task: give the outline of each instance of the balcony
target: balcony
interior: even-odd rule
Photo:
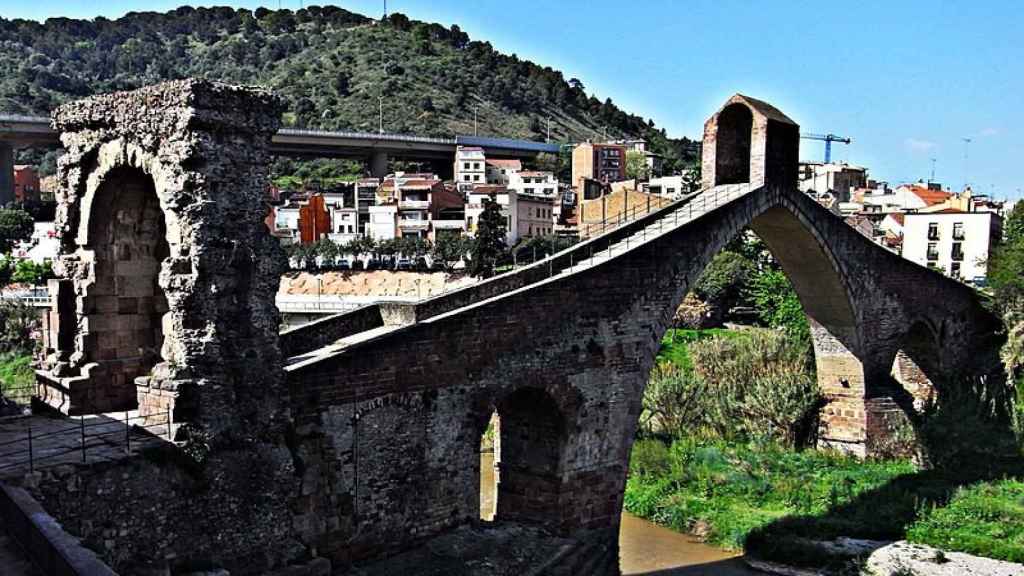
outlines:
[[[461,230],[465,229],[465,221],[460,219],[461,220],[432,220],[434,230]]]
[[[417,231],[429,229],[430,221],[425,219],[420,220],[418,219],[403,219],[405,218],[399,220],[399,228],[403,230],[412,230]]]
[[[399,209],[416,210],[425,210],[429,209],[429,201],[425,200],[399,200]]]

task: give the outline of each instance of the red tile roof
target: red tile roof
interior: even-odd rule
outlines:
[[[909,187],[911,192],[919,197],[927,206],[931,206],[942,203],[948,200],[952,195],[947,192],[939,190],[932,190],[922,186],[911,185]]]
[[[517,170],[517,171],[522,169],[522,164],[520,160],[492,159],[487,159],[485,163],[499,168],[504,168]]]
[[[890,213],[889,216],[895,221],[899,224],[902,225],[904,224],[904,215],[905,214],[896,212],[897,213]]]

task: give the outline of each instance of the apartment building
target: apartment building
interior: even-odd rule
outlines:
[[[470,234],[476,234],[483,209],[484,198],[492,198],[498,203],[506,222],[506,243],[511,247],[521,239],[536,236],[554,235],[556,194],[549,197],[522,193],[504,186],[486,185],[477,187],[468,195],[465,207],[466,231]]]
[[[40,199],[40,192],[41,186],[40,179],[37,172],[32,166],[24,165],[14,165],[14,197],[16,202],[23,203],[27,201],[36,201]]]
[[[544,171],[510,171],[507,176],[506,186],[511,190],[513,190],[522,195],[530,195],[541,196],[547,198],[555,198],[559,188],[558,180],[552,172]]]
[[[455,181],[460,191],[466,192],[476,185],[486,184],[487,178],[486,158],[482,147],[474,146],[458,146],[456,150],[454,175]]]
[[[917,263],[939,270],[952,277],[975,283],[983,283],[987,273],[987,264],[990,248],[1002,237],[1002,217],[994,212],[967,212],[953,208],[948,208],[933,212],[908,212],[903,215],[902,236],[902,256]]]
[[[576,146],[573,151],[572,158],[572,186],[579,188],[584,179],[591,179],[609,183],[626,179],[625,165],[626,147],[618,144],[602,144],[584,143]]]
[[[370,220],[367,228],[369,237],[379,240],[401,237],[417,237],[435,241],[438,232],[461,234],[465,228],[464,208],[465,200],[455,185],[447,186],[434,174],[416,174],[396,173],[385,178],[377,190],[377,204],[369,208]]]
[[[799,166],[799,174],[798,187],[802,191],[819,195],[828,194],[835,196],[840,203],[850,202],[855,189],[867,187],[867,172],[865,168],[844,163],[827,163],[801,162]]]

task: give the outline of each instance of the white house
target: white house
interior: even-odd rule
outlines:
[[[476,185],[485,184],[487,180],[486,158],[482,148],[475,146],[457,146],[454,170],[455,181],[460,191],[466,192]]]
[[[513,190],[518,194],[522,194],[540,196],[547,198],[555,198],[558,190],[558,181],[552,172],[544,171],[513,171],[507,174],[507,186],[509,190]]]
[[[378,241],[392,239],[397,236],[398,212],[398,207],[397,203],[374,205],[368,208],[370,220],[366,226],[366,233],[368,237]]]
[[[521,194],[514,190],[501,186],[480,186],[468,195],[465,207],[466,231],[475,236],[483,209],[483,198],[493,197],[500,206],[502,213],[506,220],[506,242],[510,247],[522,238],[554,234],[556,194],[549,197],[535,194]]]
[[[1002,218],[994,212],[966,212],[954,209],[946,209],[935,212],[907,212],[903,217],[902,257],[938,270],[952,277],[974,282],[983,281],[986,275],[990,247],[1002,237]]]

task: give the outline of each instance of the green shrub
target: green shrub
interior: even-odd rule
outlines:
[[[35,374],[31,365],[32,360],[30,355],[7,352],[0,354],[0,396],[20,402],[27,402],[34,390]]]
[[[643,398],[644,411],[642,425],[644,431],[650,434],[663,434],[671,436],[679,436],[695,432],[703,426],[705,397],[705,387],[702,380],[695,376],[692,372],[671,363],[662,363],[653,370]]]
[[[704,412],[707,426],[722,438],[756,438],[773,439],[791,445],[802,445],[808,442],[814,426],[809,423],[817,412],[822,398],[818,388],[815,374],[810,370],[809,347],[784,333],[767,331],[751,331],[749,338],[735,339],[716,338],[691,344],[690,351],[697,375],[706,383],[706,405]]]

